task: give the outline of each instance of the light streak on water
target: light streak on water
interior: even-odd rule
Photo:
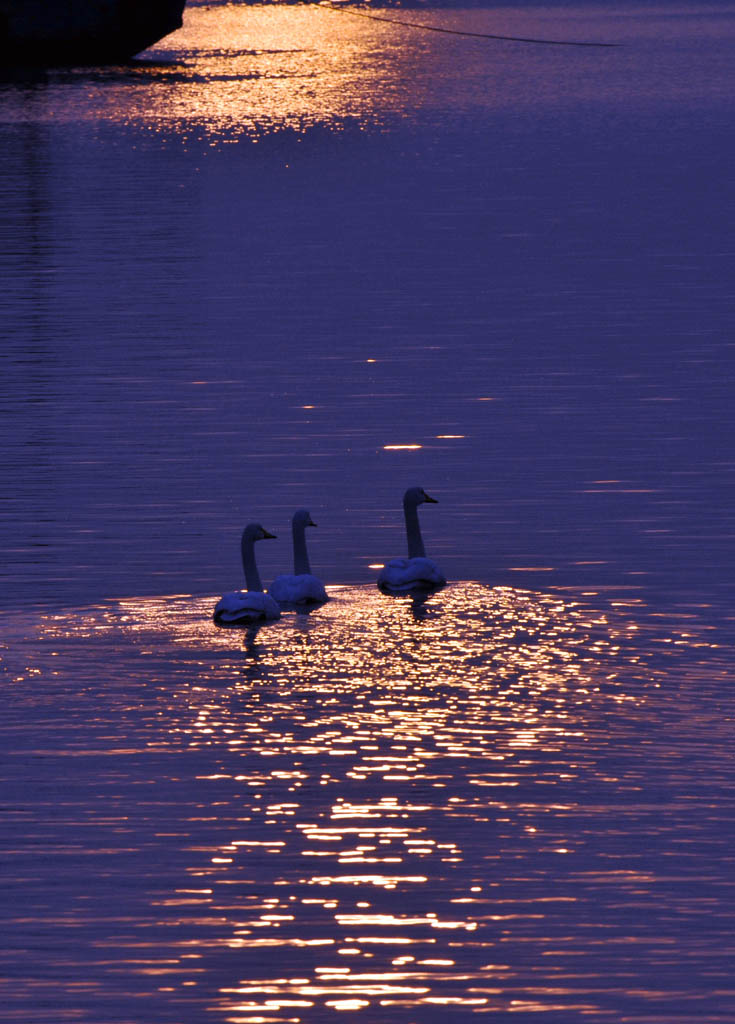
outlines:
[[[690,617],[683,628],[631,600],[605,606],[574,597],[468,583],[451,585],[425,602],[391,599],[370,588],[332,588],[330,602],[308,617],[291,615],[258,631],[219,630],[210,621],[212,598],[185,596],[123,600],[69,613],[17,617],[7,652],[15,699],[2,731],[9,759],[8,892],[4,931],[20,940],[3,955],[3,968],[14,976],[11,1020],[46,1020],[42,1010],[28,1015],[28,995],[52,985],[63,1007],[121,1001],[111,1019],[128,1020],[141,998],[157,1020],[194,1020],[266,1022],[320,1021],[333,1012],[359,1013],[364,1020],[435,1021],[454,1015],[613,1019],[609,1007],[630,1009],[640,1021],[660,1020],[676,1004],[696,1009],[717,985],[725,999],[728,919],[721,897],[732,892],[729,849],[717,826],[729,820],[733,800],[707,800],[704,779],[732,774],[715,741],[723,727],[707,704],[708,681],[722,671],[716,637]],[[30,955],[38,932],[45,936],[43,962]],[[701,873],[702,843],[710,850],[708,871]],[[724,945],[713,962],[713,935]]]

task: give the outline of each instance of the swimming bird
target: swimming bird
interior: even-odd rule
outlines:
[[[304,605],[322,603],[328,599],[324,585],[321,580],[312,574],[307,551],[305,531],[308,526],[316,526],[307,510],[299,509],[292,518],[292,528],[294,563],[294,573],[279,575],[273,582],[269,589],[269,593],[279,604],[292,605]]]
[[[265,620],[275,620],[280,618],[280,610],[272,597],[264,592],[255,560],[254,549],[255,542],[262,539],[275,539],[275,535],[271,534],[258,523],[250,523],[243,531],[241,542],[242,562],[247,586],[247,590],[226,593],[219,601],[214,610],[214,622],[223,625],[247,624]]]
[[[399,558],[391,560],[380,572],[377,582],[379,588],[390,593],[405,593],[413,590],[428,589],[445,585],[447,581],[435,561],[427,557],[420,529],[418,515],[418,506],[423,503],[437,503],[435,499],[429,496],[422,488],[416,487],[406,490],[403,501],[408,547],[408,558]]]

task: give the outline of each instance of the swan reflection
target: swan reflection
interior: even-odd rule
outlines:
[[[408,591],[393,592],[385,588],[380,588],[386,598],[397,602],[409,609],[411,615],[416,622],[423,621],[433,614],[438,614],[440,610],[436,607],[430,609],[429,602],[432,597],[443,589],[443,585],[419,587],[415,586]]]
[[[242,635],[242,649],[247,658],[253,661],[259,661],[265,650],[264,646],[257,643],[257,638],[262,628],[263,623],[254,623],[247,626]]]

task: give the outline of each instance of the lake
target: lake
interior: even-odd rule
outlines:
[[[487,1017],[521,1023],[733,1021],[733,697],[734,430],[732,80],[735,4],[382,7],[370,14],[445,29],[434,33],[361,16],[360,8],[189,2],[183,28],[127,66],[16,72],[0,81],[0,287],[3,503],[0,507],[4,901],[0,958],[6,1019],[31,1024],[275,1024],[340,1019],[411,1024]],[[332,597],[323,607],[252,630],[217,629],[210,619],[218,596],[243,585],[239,546],[244,524],[258,520],[278,538],[256,549],[265,584],[291,567],[290,516],[301,506],[311,510],[310,559]],[[419,512],[427,548],[451,582],[426,601],[385,597],[373,585],[381,564],[405,551],[401,495],[418,484],[439,500]],[[615,46],[545,45],[484,38],[485,34]]]

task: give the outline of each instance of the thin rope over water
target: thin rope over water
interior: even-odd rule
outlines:
[[[513,36],[456,30],[375,15],[361,11],[357,11],[338,5],[327,0],[320,0],[320,6],[333,11],[354,16],[401,26],[427,31],[461,36],[544,45],[610,48],[620,45],[615,43],[559,40],[555,40]]]

